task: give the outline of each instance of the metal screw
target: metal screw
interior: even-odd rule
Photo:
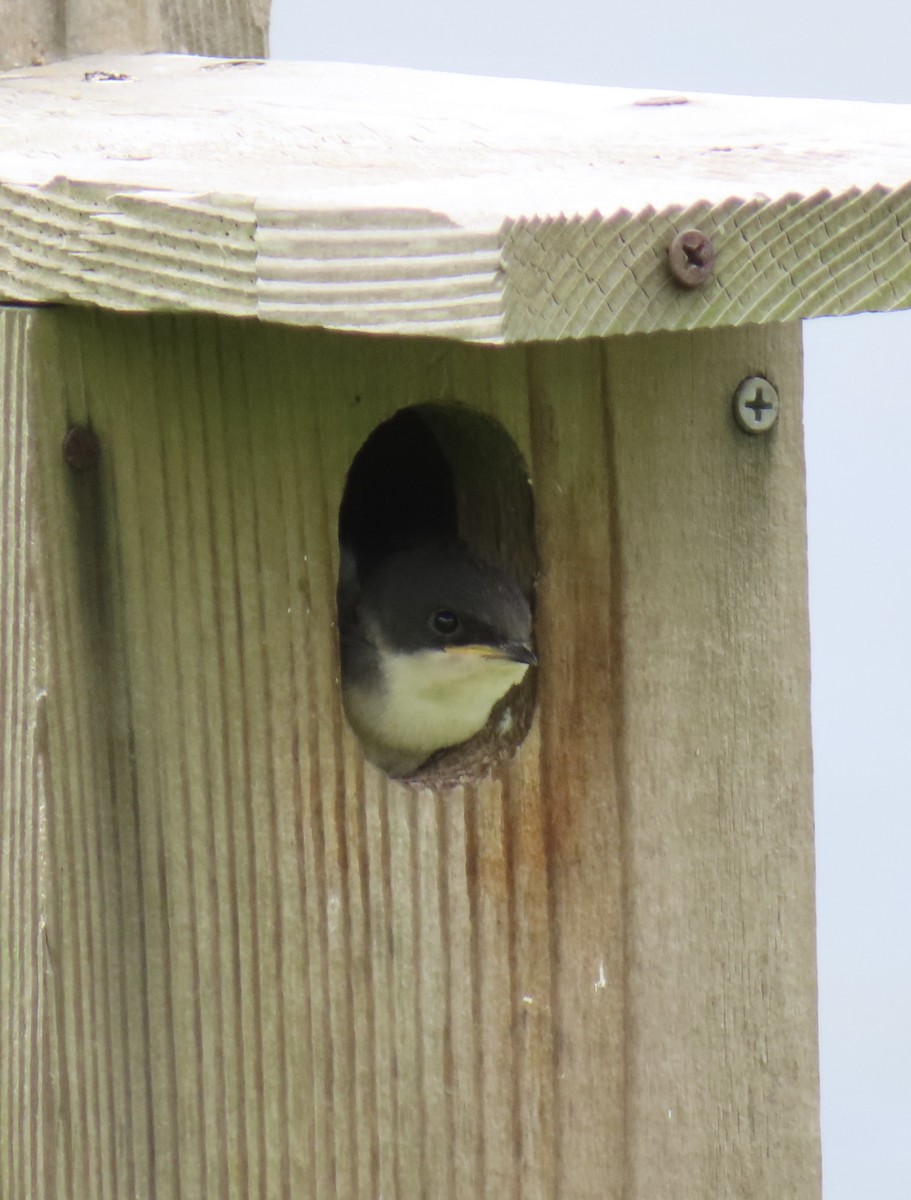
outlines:
[[[759,376],[750,376],[740,382],[733,396],[733,410],[736,421],[744,431],[752,434],[769,432],[776,422],[779,412],[779,398],[776,388],[766,379]]]
[[[689,229],[677,234],[668,248],[669,262],[673,275],[682,286],[689,288],[701,287],[711,275],[714,267],[715,255],[713,244],[707,235],[696,229]]]
[[[65,436],[62,446],[63,456],[68,465],[76,471],[86,471],[96,466],[100,455],[100,444],[97,436],[89,426],[79,425],[70,428]]]

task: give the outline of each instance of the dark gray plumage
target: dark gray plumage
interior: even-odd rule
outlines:
[[[392,775],[410,774],[439,749],[464,742],[484,726],[494,705],[536,660],[531,645],[531,610],[517,583],[502,570],[474,560],[460,544],[426,544],[391,555],[360,582],[352,558],[343,554],[338,596],[343,693],[348,719],[363,743],[367,757]]]

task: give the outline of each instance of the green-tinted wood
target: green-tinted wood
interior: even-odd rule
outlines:
[[[41,1027],[45,1006],[44,972],[51,968],[43,926],[44,794],[41,766],[44,743],[43,707],[34,590],[29,585],[29,547],[33,531],[27,469],[28,448],[27,391],[28,333],[31,314],[23,310],[0,310],[0,1197],[39,1196],[43,1191],[44,1143],[40,1135],[38,1108],[45,1062],[42,1052]]]
[[[819,1198],[799,329],[776,327],[508,350],[281,330],[216,320],[46,311],[32,315],[26,406],[38,516],[33,561],[47,665],[47,861],[40,891],[53,972],[40,1046],[48,1061],[36,1130],[50,1197],[304,1196],[317,1200],[556,1196],[571,1200],[735,1195]],[[348,463],[371,430],[400,406],[444,398],[466,401],[502,421],[529,463],[536,498],[540,675],[537,719],[517,756],[484,781],[438,793],[391,783],[364,762],[341,713],[334,635],[335,523]],[[757,370],[779,383],[785,411],[771,437],[751,440],[733,425],[728,402],[738,378]],[[101,441],[100,467],[77,476],[61,461],[60,440],[71,421],[90,421]],[[16,802],[27,823],[36,795],[28,778]]]
[[[714,335],[620,338],[603,349],[605,390],[610,408],[621,602],[615,613],[622,705],[622,768],[617,799],[624,815],[627,1109],[629,1194],[638,1197],[818,1197],[820,1192],[816,1015],[813,826],[810,779],[809,676],[800,334],[797,326],[770,326]],[[731,418],[730,399],[739,381],[752,373],[768,376],[781,392],[781,417],[767,436],[744,435]]]

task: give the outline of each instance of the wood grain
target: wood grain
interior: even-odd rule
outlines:
[[[267,51],[268,25],[271,0],[0,0],[0,18],[5,33],[0,51],[0,69],[39,66],[57,60],[101,52],[146,52],[155,51],[247,57],[264,57]]]
[[[28,331],[31,313],[0,309],[0,345],[2,380],[0,391],[0,545],[3,559],[0,568],[0,1195],[12,1197],[40,1195],[45,1147],[37,1114],[46,1067],[41,1032],[46,996],[44,972],[52,967],[47,956],[44,899],[45,889],[46,827],[41,759],[46,733],[43,698],[34,588],[30,586],[29,548],[34,530],[34,508],[28,480]]]
[[[634,1196],[671,1195],[670,1179],[683,1180],[675,1195],[818,1196],[813,835],[809,717],[808,692],[809,639],[806,606],[805,528],[800,390],[801,346],[797,327],[775,326],[726,334],[624,339],[604,347],[605,384],[611,410],[623,604],[618,615],[623,677],[623,769],[627,1043],[628,1186]],[[781,421],[767,438],[741,435],[730,425],[730,398],[741,377],[763,373],[781,389]],[[779,1122],[781,1101],[789,1108],[789,1120]],[[787,1162],[787,1183],[775,1177]]]
[[[502,349],[263,327],[251,322],[58,310],[31,314],[27,340],[3,345],[20,385],[11,412],[27,428],[36,520],[31,556],[44,650],[36,678],[22,674],[4,745],[28,763],[34,687],[46,690],[46,853],[35,860],[37,780],[17,765],[3,834],[4,1012],[2,1094],[4,1195],[94,1199],[306,1196],[308,1200],[713,1197],[819,1198],[799,328],[788,326]],[[540,672],[536,721],[516,756],[487,778],[441,792],[393,783],[365,762],[341,712],[334,635],[337,512],[349,463],[369,433],[402,405],[457,399],[501,421],[529,465],[536,500]],[[778,429],[764,440],[739,433],[728,408],[736,381],[757,370],[778,383],[784,406]],[[102,444],[98,469],[75,475],[60,461],[61,436],[72,422],[90,422]],[[48,962],[39,1027],[35,1027],[36,932],[45,923]],[[28,614],[18,583],[3,592],[14,646]],[[24,1100],[33,1121],[28,1153],[17,1123]]]
[[[87,303],[122,311],[195,310],[286,324],[503,343],[782,322],[820,315],[905,308],[911,304],[911,122],[906,106],[689,94],[667,103],[643,91],[472,77],[357,65],[107,54],[7,74],[0,92],[0,297],[14,301]],[[712,279],[695,291],[680,288],[668,269],[667,250],[675,234],[694,225],[711,237],[717,256]]]

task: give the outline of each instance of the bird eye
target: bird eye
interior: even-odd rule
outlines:
[[[442,609],[434,613],[430,622],[432,629],[439,634],[445,636],[450,636],[458,630],[460,622],[456,613],[450,610]]]

